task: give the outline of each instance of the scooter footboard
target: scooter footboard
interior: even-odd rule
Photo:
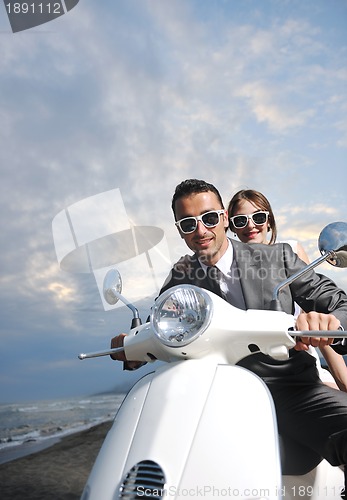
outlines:
[[[98,500],[147,497],[154,493],[158,498],[169,498],[175,500],[191,497],[212,498],[216,496],[279,499],[281,480],[277,427],[274,407],[270,394],[264,383],[256,376],[243,368],[206,361],[189,360],[164,366],[140,380],[128,394],[121,407],[96,461],[82,496],[83,500],[91,499]]]

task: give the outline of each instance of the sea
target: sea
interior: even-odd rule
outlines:
[[[37,452],[54,444],[67,435],[85,430],[99,424],[113,419],[126,394],[107,393],[85,397],[79,397],[18,403],[0,404],[0,464]]]

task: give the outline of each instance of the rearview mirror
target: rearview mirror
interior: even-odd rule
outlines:
[[[103,287],[103,294],[106,301],[110,305],[115,305],[121,297],[120,296],[122,289],[122,282],[120,273],[115,269],[110,269],[107,273],[104,280]]]
[[[139,312],[137,308],[132,304],[121,294],[122,290],[122,281],[121,276],[118,270],[113,268],[108,271],[104,279],[103,286],[103,294],[105,299],[107,303],[111,305],[115,305],[119,300],[125,304],[133,313],[133,318],[131,328],[134,328],[141,325],[141,320],[139,316]]]
[[[323,229],[319,237],[318,244],[321,255],[331,254],[325,260],[334,266],[342,268],[347,267],[347,223],[343,222],[336,222],[330,224]]]

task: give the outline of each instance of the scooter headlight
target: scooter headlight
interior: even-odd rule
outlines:
[[[168,290],[158,297],[152,310],[151,317],[151,322],[153,330],[163,344],[173,347],[181,347],[190,343],[203,333],[209,325],[211,320],[213,306],[212,299],[205,290],[192,285],[178,285]]]

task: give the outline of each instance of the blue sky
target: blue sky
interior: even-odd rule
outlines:
[[[280,239],[298,238],[312,259],[317,256],[317,239],[321,229],[331,221],[346,220],[347,98],[347,2],[343,0],[127,0],[81,0],[74,9],[54,21],[13,35],[4,7],[0,7],[1,81],[0,109],[1,229],[1,389],[0,402],[87,394],[122,386],[142,374],[124,374],[120,365],[106,358],[81,362],[76,357],[79,352],[107,348],[111,336],[128,328],[131,316],[127,310],[104,311],[93,275],[74,275],[59,268],[52,235],[52,221],[59,212],[81,200],[118,188],[129,218],[138,226],[157,226],[164,231],[172,262],[187,251],[173,226],[170,205],[175,185],[185,178],[198,177],[216,184],[226,203],[235,191],[245,187],[261,190],[270,200],[278,220]],[[347,290],[347,273],[324,265],[320,269]],[[151,301],[151,296],[140,306],[145,316]],[[141,274],[137,278],[139,288],[143,282]]]

